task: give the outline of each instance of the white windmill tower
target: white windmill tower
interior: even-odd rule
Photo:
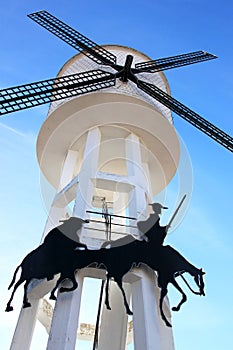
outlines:
[[[179,141],[172,123],[171,112],[168,105],[181,115],[183,106],[169,96],[169,87],[165,77],[161,71],[165,65],[169,68],[214,58],[211,54],[199,52],[162,60],[145,62],[150,58],[131,48],[115,45],[100,47],[45,11],[28,16],[73,46],[85,50],[71,59],[63,66],[56,79],[17,88],[31,91],[26,104],[24,94],[12,99],[12,110],[20,109],[51,101],[47,118],[41,128],[37,143],[37,152],[40,168],[47,180],[57,191],[51,207],[45,229],[45,235],[72,211],[70,215],[90,219],[90,223],[84,225],[79,235],[81,240],[87,244],[90,249],[98,249],[108,239],[114,241],[128,234],[139,235],[136,225],[136,220],[146,218],[148,214],[147,209],[154,196],[166,187],[175,174],[179,161]],[[146,267],[132,269],[124,280],[128,298],[132,297],[134,340],[135,350],[147,349],[168,350],[174,349],[172,331],[161,322],[158,310],[158,292],[155,273]],[[105,279],[105,271],[90,267],[77,272],[78,289],[69,293],[59,294],[54,310],[47,350],[68,350],[75,349],[80,307],[82,296],[82,284],[85,277]],[[112,282],[110,296],[112,312],[102,307],[99,335],[98,350],[124,350],[126,345],[127,317],[124,309],[121,295]],[[39,301],[51,288],[53,281],[31,284],[30,296],[32,307],[21,311],[12,343],[11,349],[29,349],[38,310]],[[223,133],[224,137],[216,139],[215,132],[219,134],[219,130],[210,124],[204,126],[209,133],[209,128],[216,140],[229,149],[231,141],[229,136]],[[110,225],[101,219],[102,209],[112,221]],[[18,107],[14,101],[18,98],[23,99]],[[195,124],[199,116],[195,115],[191,123]],[[190,110],[186,108],[184,113],[190,117]],[[169,318],[169,307],[167,301],[167,313]],[[131,68],[132,62],[136,68]]]

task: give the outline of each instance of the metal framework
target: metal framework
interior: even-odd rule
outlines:
[[[0,103],[1,107],[0,114],[6,114],[11,112],[28,108],[69,97],[72,97],[116,85],[115,84],[115,76],[113,74],[99,70],[94,70],[88,72],[80,73],[52,79],[46,80],[5,89],[0,91]]]
[[[152,84],[139,80],[138,83],[138,87],[142,90],[150,95],[181,117],[200,130],[207,135],[226,148],[232,152],[233,152],[233,138],[199,115],[163,91]]]
[[[216,56],[211,54],[204,51],[195,51],[197,52],[193,52],[185,54],[163,58],[157,60],[153,60],[136,64],[135,63],[135,68],[141,71],[142,72],[148,72],[152,73],[173,68],[179,67],[209,60],[217,58]]]
[[[53,101],[83,94],[112,86],[114,86],[117,78],[126,83],[129,79],[136,84],[140,89],[154,98],[201,131],[216,141],[233,153],[233,138],[217,127],[154,85],[138,79],[136,75],[143,72],[151,73],[192,64],[217,58],[216,56],[204,51],[198,51],[180,55],[139,63],[132,67],[133,55],[127,55],[124,66],[116,64],[116,56],[75,30],[46,11],[40,11],[27,16],[73,47],[87,56],[92,60],[98,63],[110,66],[116,70],[115,74],[97,70],[42,81],[6,89],[0,90],[0,113],[1,115]]]
[[[32,19],[39,24],[67,43],[73,47],[78,51],[85,50],[83,53],[99,64],[106,64],[110,65],[116,63],[116,56],[111,53],[91,40],[69,26],[46,11],[40,11],[35,13],[29,14],[28,17]]]

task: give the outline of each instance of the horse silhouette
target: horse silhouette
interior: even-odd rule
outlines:
[[[195,294],[204,295],[204,283],[203,278],[204,272],[190,263],[179,253],[173,248],[169,246],[160,246],[154,245],[152,239],[150,242],[150,234],[148,234],[149,242],[134,240],[128,244],[107,249],[102,248],[97,250],[75,250],[78,242],[66,242],[67,246],[73,246],[67,250],[64,254],[63,245],[61,251],[56,253],[56,257],[63,257],[58,259],[51,259],[49,265],[43,262],[43,257],[47,263],[48,248],[46,242],[27,255],[22,262],[17,268],[15,272],[11,283],[9,289],[14,285],[12,294],[7,304],[6,311],[13,311],[11,304],[15,292],[19,285],[25,281],[23,303],[24,308],[30,306],[27,295],[27,289],[30,282],[33,278],[41,279],[45,278],[50,279],[56,274],[61,273],[50,295],[50,299],[56,299],[55,293],[63,280],[68,279],[72,282],[72,287],[60,287],[61,293],[75,290],[78,286],[75,276],[75,271],[94,264],[98,268],[102,267],[106,269],[107,274],[105,302],[107,308],[111,309],[109,302],[109,282],[111,278],[117,283],[122,293],[125,307],[128,314],[132,315],[122,284],[123,277],[135,266],[145,264],[158,273],[158,284],[161,289],[160,302],[160,310],[161,316],[167,326],[172,327],[163,311],[163,300],[167,293],[167,287],[170,282],[182,295],[182,298],[178,305],[172,308],[173,311],[178,311],[187,298],[185,294],[176,281],[175,277],[186,272],[192,275],[196,284],[199,289]],[[16,274],[20,267],[22,268],[20,279],[15,284]],[[51,248],[53,245],[53,239],[51,239]],[[64,241],[71,239],[65,237]],[[56,247],[61,247],[59,243]]]
[[[14,285],[13,291],[7,304],[6,311],[12,311],[13,309],[11,303],[17,288],[25,281],[24,291],[23,308],[31,306],[27,298],[27,288],[32,279],[45,279],[50,280],[54,278],[54,275],[60,273],[63,267],[64,263],[63,261],[67,261],[71,252],[78,248],[88,249],[86,245],[80,242],[77,233],[81,228],[83,223],[89,221],[74,217],[67,220],[61,225],[52,229],[44,239],[44,243],[28,254],[14,272],[13,278],[8,288],[9,289]],[[15,283],[16,275],[20,267],[22,268],[20,279]]]

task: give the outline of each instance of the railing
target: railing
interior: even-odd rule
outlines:
[[[112,225],[116,226],[129,227],[133,228],[137,228],[137,226],[130,225],[117,223],[113,223],[112,220],[113,217],[120,218],[122,218],[130,220],[137,220],[137,218],[128,216],[117,215],[115,214],[110,214],[109,212],[105,212],[93,211],[87,210],[86,213],[95,214],[102,216],[105,220],[104,222],[106,227],[106,237],[109,242],[111,239],[112,229]],[[90,222],[103,223],[103,222],[98,220],[90,219]],[[115,233],[120,233],[118,232],[117,232]],[[97,228],[96,230],[98,230]],[[124,234],[123,232],[122,234]],[[126,232],[125,234],[127,234]]]

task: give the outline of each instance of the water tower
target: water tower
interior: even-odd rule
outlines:
[[[138,90],[132,85],[119,80],[115,86],[110,86],[101,91],[74,98],[69,98],[51,103],[47,117],[41,128],[37,142],[37,154],[40,168],[47,180],[57,191],[51,207],[44,234],[70,215],[90,219],[90,223],[83,226],[80,238],[90,249],[99,248],[107,240],[115,241],[128,234],[138,235],[136,224],[137,219],[145,219],[148,214],[148,203],[153,202],[153,197],[167,185],[175,174],[179,159],[179,142],[173,126],[170,110]],[[154,273],[145,267],[131,272],[125,281],[128,296],[132,295],[135,349],[150,349],[152,344],[158,344],[157,349],[173,349],[172,333],[160,320],[160,316],[157,309],[158,295]],[[55,308],[47,349],[74,349],[78,323],[79,307],[81,302],[82,281],[85,276],[104,279],[106,272],[93,268],[88,268],[78,274],[79,286],[78,290],[58,298]],[[123,305],[122,298],[113,282],[110,289],[110,297],[113,308],[112,312],[102,308],[99,336],[99,349],[125,349],[127,318]],[[96,64],[82,54],[78,54],[68,61],[59,72],[58,77],[99,68]],[[104,46],[108,51],[116,55],[120,64],[124,64],[127,55],[133,55],[135,63],[150,59],[143,54],[127,47],[117,46]],[[154,82],[169,94],[169,86],[163,73],[159,72],[145,78]],[[32,318],[37,315],[24,309],[21,316],[18,327],[25,329],[25,321],[32,326]],[[44,289],[48,292],[50,286],[45,287],[46,283],[33,287],[31,293],[37,298],[43,297]],[[17,329],[11,349],[28,348],[26,343],[17,345]],[[111,216],[111,226],[107,227],[106,223],[101,214],[107,210]]]
[[[127,47],[113,45],[99,46],[46,12],[42,11],[28,16],[77,49],[84,50],[66,63],[59,72],[57,78],[13,88],[2,90],[2,95],[7,96],[2,103],[3,114],[51,101],[47,118],[41,128],[37,143],[37,154],[40,168],[46,179],[56,190],[44,232],[44,236],[55,226],[71,215],[90,220],[78,234],[81,241],[87,244],[90,249],[97,249],[107,242],[117,243],[118,239],[130,234],[140,239],[136,222],[148,216],[148,204],[152,202],[155,195],[165,188],[176,172],[180,157],[179,142],[172,122],[171,111],[172,110],[228,149],[232,151],[232,138],[197,114],[171,97],[168,84],[162,70],[207,60],[216,57],[203,51],[152,61],[144,54]],[[124,279],[127,297],[132,299],[134,339],[134,346],[136,350],[146,349],[169,350],[174,348],[172,331],[162,323],[158,310],[158,290],[155,273],[145,266],[133,269]],[[87,277],[105,280],[105,270],[89,267],[77,272],[78,289],[70,293],[59,294],[53,314],[47,348],[49,350],[74,350],[79,319],[83,280]],[[112,307],[110,312],[100,305],[100,320],[98,328],[98,350],[125,350],[128,320],[123,305],[122,297],[112,282],[110,296]],[[52,288],[54,281],[37,281],[30,286],[30,299],[32,307],[21,311],[11,346],[12,350],[29,349],[38,312],[40,301]],[[169,305],[167,300],[167,315],[169,319]]]

